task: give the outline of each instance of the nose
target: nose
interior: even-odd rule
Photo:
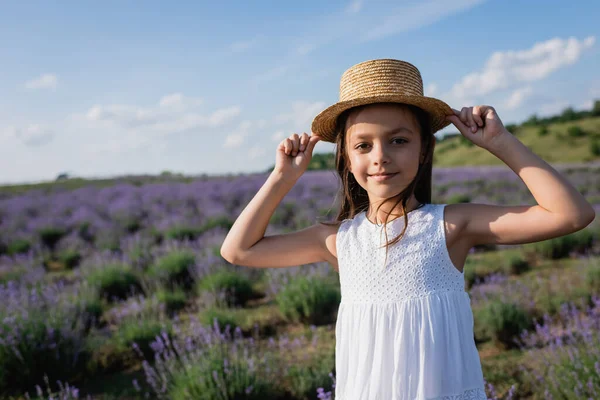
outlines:
[[[389,163],[390,161],[389,155],[385,145],[379,144],[373,146],[373,148],[371,152],[372,160],[375,165],[381,165]]]

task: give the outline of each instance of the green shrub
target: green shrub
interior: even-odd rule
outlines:
[[[341,298],[340,291],[338,286],[323,279],[314,277],[310,278],[300,276],[295,278],[280,291],[276,297],[276,301],[282,314],[286,319],[307,324],[319,325],[331,323],[336,312]]]
[[[483,328],[496,343],[504,345],[505,348],[514,348],[518,347],[514,339],[518,338],[522,331],[529,329],[533,326],[532,319],[528,312],[518,305],[510,302],[504,302],[500,300],[494,300],[487,303],[478,313],[478,323],[482,324]]]
[[[161,335],[163,331],[168,335],[172,335],[171,325],[152,317],[139,318],[131,317],[123,319],[120,323],[114,337],[119,350],[128,351],[135,344],[142,354],[145,359],[150,360],[154,359],[154,351],[150,344],[155,341],[157,337]]]
[[[545,125],[543,125],[539,127],[537,131],[538,136],[546,136],[549,132],[548,127]]]
[[[81,261],[82,257],[78,251],[73,249],[69,249],[62,252],[58,255],[58,261],[62,263],[66,269],[72,269],[78,266]]]
[[[168,239],[180,241],[187,240],[194,240],[201,235],[202,231],[201,227],[196,227],[180,225],[179,226],[175,226],[167,230],[163,235]]]
[[[524,259],[522,255],[516,254],[511,254],[505,261],[504,267],[505,273],[513,275],[519,275],[529,270],[530,266],[526,259]]]
[[[226,309],[216,306],[206,307],[200,314],[199,319],[201,323],[207,326],[212,326],[216,323],[220,331],[222,332],[226,330],[227,325],[229,325],[232,333],[238,325],[241,329],[242,324],[238,317],[239,314],[234,311],[230,309]]]
[[[198,283],[197,288],[198,292],[209,291],[214,293],[225,292],[225,301],[227,307],[232,307],[243,306],[251,299],[255,297],[254,291],[250,280],[244,276],[232,271],[220,270],[206,276]]]
[[[179,289],[172,291],[162,289],[156,292],[157,299],[162,303],[165,304],[166,310],[167,312],[172,313],[177,311],[185,307],[187,296],[183,290]]]
[[[567,132],[569,137],[582,137],[586,135],[585,131],[583,131],[583,129],[578,126],[572,126],[568,128]]]
[[[317,389],[331,387],[333,382],[330,375],[335,366],[335,358],[333,353],[329,354],[320,354],[315,357],[311,357],[311,362],[304,365],[294,363],[287,368],[284,376],[285,380],[290,382],[291,391],[293,398],[301,398],[314,399],[317,393]]]
[[[600,156],[600,140],[596,138],[592,139],[594,140],[591,140],[589,145],[590,147],[590,152],[595,156]]]
[[[185,288],[192,288],[193,276],[190,271],[195,264],[195,256],[193,252],[182,250],[176,250],[160,258],[149,268],[148,272],[149,276],[156,278],[172,287],[181,286]]]
[[[51,227],[43,227],[38,232],[41,242],[47,247],[52,250],[54,249],[56,245],[67,233],[67,231],[61,228]]]
[[[600,293],[600,265],[597,264],[590,267],[587,271],[585,281],[588,288],[594,293]]]
[[[9,255],[24,254],[29,252],[31,248],[31,244],[28,240],[22,239],[16,239],[12,241],[7,245],[7,254]]]
[[[590,230],[584,229],[571,234],[558,237],[552,239],[534,243],[531,246],[537,254],[547,259],[558,259],[568,257],[571,252],[583,252],[592,247],[593,241],[593,235]]]
[[[46,374],[52,383],[58,380],[71,380],[81,377],[88,359],[88,355],[83,349],[83,340],[73,328],[65,325],[65,321],[71,322],[70,314],[53,318],[44,312],[29,310],[27,316],[14,316],[10,318],[0,318],[0,328],[3,338],[0,348],[0,393],[5,394],[34,389],[34,382],[41,382]]]
[[[109,301],[114,298],[122,300],[127,298],[130,295],[142,291],[140,281],[137,275],[127,265],[114,263],[102,267],[98,267],[88,275],[87,282],[91,285],[98,288],[101,297],[106,297]]]
[[[471,197],[465,194],[458,194],[452,196],[448,198],[446,202],[449,204],[462,203],[466,203],[471,202]]]
[[[216,216],[218,217],[209,218],[202,228],[202,231],[205,232],[216,227],[220,227],[225,229],[228,230],[233,226],[233,222],[229,217],[225,216]]]
[[[208,351],[201,363],[195,363],[178,370],[174,375],[168,398],[175,400],[186,400],[190,399],[209,400],[220,398],[246,400],[257,400],[283,398],[284,393],[279,384],[268,375],[249,367],[248,362],[245,358],[235,358],[218,350],[214,347]]]

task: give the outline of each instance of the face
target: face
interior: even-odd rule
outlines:
[[[421,153],[420,127],[416,118],[410,110],[400,105],[388,104],[376,104],[350,114],[346,124],[346,144],[348,168],[358,182],[367,192],[372,203],[397,195],[411,183],[418,171]],[[386,176],[376,176],[379,174],[390,174]]]

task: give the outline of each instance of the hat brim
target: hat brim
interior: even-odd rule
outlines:
[[[403,95],[376,95],[378,96],[365,97],[336,103],[319,113],[312,122],[311,131],[315,134],[321,137],[323,141],[335,143],[336,139],[336,128],[337,120],[341,113],[351,108],[363,105],[386,102],[410,104],[419,107],[428,113],[431,117],[431,122],[432,134],[449,125],[451,123],[445,117],[454,113],[449,105],[438,99],[425,96]]]

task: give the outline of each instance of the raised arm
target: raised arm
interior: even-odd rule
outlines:
[[[276,208],[298,179],[305,171],[312,156],[312,150],[320,138],[314,135],[310,137],[305,134],[301,137],[295,134],[281,142],[277,151],[276,166],[264,184],[235,221],[221,247],[221,257],[234,264],[261,268],[294,266],[323,261],[332,261],[332,256],[327,244],[332,242],[332,228],[318,224],[296,232],[269,236],[264,236],[269,222]]]
[[[462,236],[470,240],[471,245],[484,244],[523,244],[541,241],[569,234],[581,230],[591,223],[595,217],[595,210],[578,191],[558,172],[505,129],[493,107],[487,106],[464,108],[449,118],[464,136],[482,148],[486,149],[506,163],[524,182],[538,204],[533,206],[502,206],[479,204],[468,204],[452,205],[453,210],[462,218]]]

